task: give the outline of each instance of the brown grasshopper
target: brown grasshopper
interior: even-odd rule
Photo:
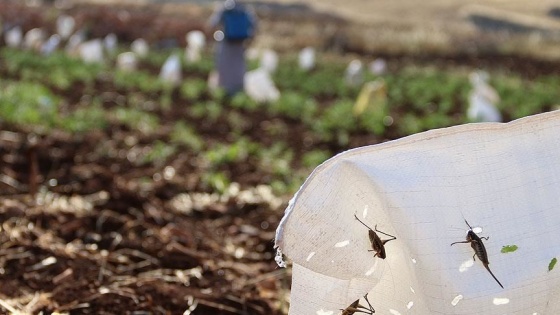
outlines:
[[[452,243],[451,246],[458,243],[470,243],[475,253],[473,256],[473,260],[475,260],[475,256],[477,256],[484,266],[489,272],[491,275],[502,288],[504,288],[503,286],[488,267],[489,264],[487,252],[483,243],[482,239],[488,240],[489,237],[479,237],[473,230],[465,218],[465,223],[468,225],[469,229],[466,237],[466,241],[461,241]]]
[[[341,315],[352,315],[356,313],[362,313],[371,315],[375,313],[375,311],[368,299],[367,294],[363,296],[365,300],[368,303],[368,307],[362,306],[364,305],[359,304],[359,299],[352,303],[345,309],[343,310],[341,309],[342,312]]]
[[[377,225],[375,225],[374,229],[372,229],[359,219],[355,213],[355,218],[369,230],[369,238],[373,249],[368,251],[374,251],[377,253],[373,256],[375,257],[376,256],[382,259],[386,259],[386,254],[384,246],[387,242],[391,241],[396,239],[396,237],[383,232],[377,230]],[[381,240],[379,236],[378,236],[376,232],[378,232],[390,237],[392,238],[385,240]]]

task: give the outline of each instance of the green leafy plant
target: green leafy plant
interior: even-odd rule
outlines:
[[[517,245],[505,245],[507,246],[503,246],[501,250],[501,253],[510,253],[515,251],[519,248],[518,247]]]
[[[226,189],[231,183],[231,181],[227,175],[224,172],[216,171],[214,172],[207,172],[202,176],[201,181],[203,185],[210,189],[219,193],[223,193]]]
[[[316,101],[311,97],[307,97],[303,94],[292,91],[288,91],[280,95],[279,100],[271,104],[268,109],[273,115],[284,115],[293,119],[298,119],[305,123],[311,123],[318,113],[318,106]]]
[[[148,134],[154,132],[159,125],[159,119],[156,115],[152,114],[139,110],[130,108],[118,107],[112,111],[113,116],[120,122],[132,128]]]
[[[552,271],[552,270],[555,266],[557,262],[557,258],[552,258],[548,266],[548,271]]]
[[[333,155],[328,152],[329,151],[321,150],[313,150],[304,154],[302,158],[302,162],[305,167],[310,168],[314,168],[328,159]]]
[[[197,75],[201,75],[207,77],[210,72],[214,69],[214,61],[212,58],[212,54],[208,51],[203,51],[201,55],[202,55],[200,60],[196,62],[184,63],[183,67],[188,73],[192,73]]]
[[[167,159],[169,157],[176,152],[176,147],[159,140],[156,140],[152,145],[147,153],[143,157],[141,160],[142,163],[153,163],[157,165],[162,165]]]
[[[239,137],[236,135],[241,135],[244,131],[249,129],[252,126],[250,121],[241,113],[237,111],[232,111],[229,112],[229,113],[226,117],[229,126],[232,131],[235,135],[233,136]]]
[[[259,167],[262,171],[267,173],[271,173],[277,176],[284,178],[288,177],[291,173],[291,168],[290,168],[294,155],[293,150],[287,147],[286,143],[282,142],[277,142],[269,147],[263,147],[258,150],[259,163]]]
[[[465,69],[444,69],[422,66],[407,66],[382,76],[386,83],[387,97],[384,106],[354,116],[353,109],[360,87],[347,87],[343,79],[348,60],[327,57],[319,59],[314,69],[307,72],[299,70],[295,54],[280,58],[280,65],[272,77],[281,93],[279,101],[262,104],[255,102],[242,92],[228,98],[222,89],[208,91],[206,79],[214,67],[212,54],[204,55],[200,62],[183,64],[184,81],[178,89],[163,86],[156,74],[170,53],[184,53],[180,50],[153,51],[139,62],[139,70],[134,72],[110,71],[104,64],[87,64],[62,52],[48,56],[0,47],[0,68],[9,80],[0,81],[0,121],[45,131],[56,128],[76,133],[105,128],[110,121],[120,123],[122,127],[144,133],[142,146],[146,151],[137,152],[138,161],[160,163],[173,154],[162,139],[170,139],[169,148],[183,148],[199,153],[209,172],[219,174],[206,178],[207,187],[221,187],[229,182],[230,170],[253,163],[278,192],[287,192],[298,188],[310,170],[339,151],[349,148],[352,138],[372,136],[367,142],[398,138],[426,130],[464,123],[471,87]],[[491,82],[502,98],[499,107],[507,120],[553,109],[558,105],[560,79],[558,75],[542,76],[528,79],[514,73],[501,74],[491,73]],[[366,72],[365,81],[377,78]],[[74,97],[65,99],[70,89]],[[253,61],[251,67],[258,67],[258,61]],[[164,123],[173,128],[161,128]],[[185,108],[174,108],[179,103]],[[108,86],[114,87],[115,91],[109,91]],[[79,101],[75,94],[83,95]],[[108,145],[108,152],[114,148]]]
[[[208,119],[209,122],[216,122],[221,115],[224,109],[218,102],[214,101],[208,101],[204,102],[199,102],[189,107],[188,110],[189,114],[194,118],[199,119]]]
[[[498,76],[492,82],[500,96],[501,100],[498,106],[505,114],[513,119],[535,114],[551,109],[557,104],[560,97],[560,90],[551,87],[560,85],[560,78],[557,76],[544,76],[530,81],[519,77],[510,75],[508,76]]]
[[[0,90],[0,119],[4,120],[11,123],[38,127],[47,128],[55,127],[54,126],[58,118],[58,109],[60,100],[46,87],[39,83],[4,81]]]
[[[117,88],[126,89],[136,89],[141,91],[145,93],[150,93],[162,91],[164,88],[164,84],[155,76],[147,72],[141,70],[133,71],[135,72],[117,70],[114,74],[113,79],[113,83]]]
[[[170,85],[166,84],[163,88],[163,92],[160,94],[160,98],[159,100],[160,106],[163,110],[167,111],[171,109],[173,103],[173,99],[172,95],[174,88]]]
[[[19,74],[24,81],[38,81],[50,86],[60,89],[67,90],[71,88],[78,83],[84,83],[91,86],[104,68],[104,64],[92,63],[86,63],[79,59],[70,57],[62,52],[56,52],[47,56],[39,56],[33,52],[6,48],[1,51],[1,56],[9,73],[15,74]]]
[[[193,127],[188,125],[184,121],[180,121],[174,124],[173,130],[171,134],[171,140],[173,143],[182,144],[186,146],[196,153],[202,150],[204,146],[204,141]]]
[[[246,94],[244,93],[236,93],[232,98],[230,103],[231,107],[240,109],[244,109],[250,112],[252,112],[258,109],[260,105]]]
[[[340,145],[345,145],[349,142],[350,133],[356,130],[356,125],[354,116],[352,112],[354,104],[353,100],[344,99],[336,102],[324,110],[318,119],[313,122],[312,125],[313,130],[320,135],[323,140],[328,141],[335,140]]]
[[[89,131],[95,129],[102,129],[106,127],[108,122],[105,113],[104,109],[98,105],[94,104],[89,106],[76,109],[76,110],[61,118],[58,124],[62,129],[72,132],[77,133],[81,133]]]
[[[206,82],[201,79],[196,78],[190,79],[184,81],[180,86],[180,92],[181,96],[190,101],[195,101],[201,98],[208,89]]]
[[[258,151],[259,145],[250,141],[246,138],[242,137],[233,143],[229,144],[214,144],[210,149],[203,153],[203,156],[212,168],[216,168],[224,164],[231,164],[236,162],[240,162],[246,160],[250,154],[254,154]]]

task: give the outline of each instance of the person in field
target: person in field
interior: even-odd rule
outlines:
[[[244,89],[244,78],[246,70],[245,49],[248,41],[252,39],[255,33],[256,25],[256,16],[252,9],[239,1],[231,0],[226,0],[223,4],[218,7],[211,16],[208,24],[212,30],[215,30],[214,37],[216,41],[216,65],[218,80],[218,86],[222,87],[228,95],[232,95]]]

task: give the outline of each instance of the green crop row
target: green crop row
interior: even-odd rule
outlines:
[[[71,89],[75,84],[91,84],[98,76],[104,67],[99,64],[91,63],[87,64],[76,58],[71,58],[62,52],[56,52],[48,56],[42,56],[30,51],[25,51],[7,48],[3,48],[0,52],[0,58],[4,66],[9,74],[23,81],[29,81],[48,82],[50,86],[63,90]]]
[[[282,191],[293,190],[311,169],[339,151],[350,148],[354,136],[370,136],[370,144],[427,130],[467,123],[466,113],[471,88],[466,69],[438,69],[430,67],[406,67],[379,77],[366,73],[365,81],[384,79],[387,93],[382,104],[356,115],[354,106],[361,88],[347,86],[344,81],[345,61],[320,62],[309,72],[300,71],[295,57],[282,58],[273,78],[282,95],[277,101],[263,104],[254,101],[242,92],[228,99],[222,91],[209,91],[206,79],[214,67],[209,53],[198,63],[183,64],[182,70],[183,82],[175,88],[165,84],[158,78],[158,68],[170,54],[181,51],[154,51],[141,61],[139,70],[132,72],[114,70],[116,59],[111,55],[105,64],[89,64],[59,52],[45,57],[32,52],[1,48],[0,71],[4,79],[0,80],[0,122],[21,126],[29,131],[45,133],[54,128],[76,133],[118,125],[131,132],[137,132],[153,142],[138,163],[161,165],[182,150],[192,152],[200,158],[208,173],[202,180],[213,189],[225,188],[232,180],[229,168],[248,163],[254,163],[257,170],[268,174],[266,180]],[[555,109],[560,103],[560,76],[544,76],[529,80],[513,73],[491,72],[491,82],[501,97],[498,107],[507,120]]]

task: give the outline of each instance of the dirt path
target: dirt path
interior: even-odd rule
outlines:
[[[259,35],[255,44],[261,47],[269,47],[281,50],[299,49],[309,45],[323,49],[363,51],[372,54],[380,52],[416,54],[422,53],[435,54],[452,54],[467,52],[478,54],[493,53],[530,55],[540,58],[555,59],[560,53],[556,40],[560,34],[560,19],[551,15],[551,11],[560,7],[557,1],[551,0],[533,2],[521,1],[482,0],[462,2],[441,0],[415,1],[384,1],[348,0],[342,6],[338,0],[261,0],[248,2],[254,6],[262,19]],[[117,1],[121,5],[125,3],[159,3],[158,10],[184,16],[190,16],[203,23],[212,10],[213,1],[184,2],[178,1],[147,0],[143,1]],[[81,0],[82,3],[114,3],[114,0]]]

